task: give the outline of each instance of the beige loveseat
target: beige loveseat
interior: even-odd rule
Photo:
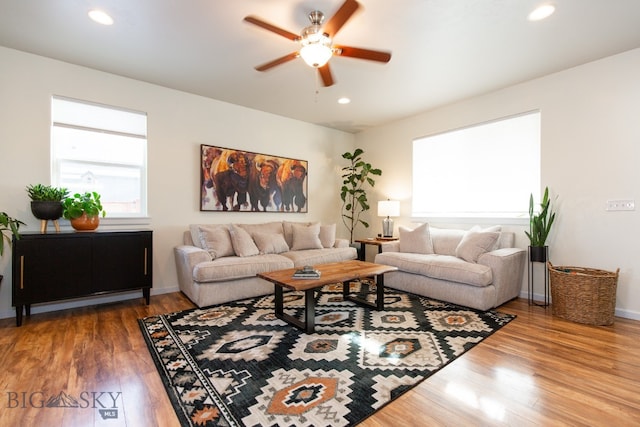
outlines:
[[[520,292],[526,259],[526,250],[514,247],[515,233],[501,231],[501,227],[496,226],[484,230],[477,226],[467,231],[455,229],[444,229],[431,227],[427,224],[423,224],[412,230],[400,226],[399,241],[383,244],[381,253],[376,255],[374,262],[398,267],[399,270],[385,275],[385,286],[452,303],[482,310],[487,310],[498,306],[518,296]]]
[[[264,295],[274,292],[274,285],[255,276],[259,273],[282,269],[349,260],[357,258],[357,252],[346,239],[336,239],[336,224],[326,225],[285,221],[256,224],[192,224],[183,236],[183,244],[174,248],[174,252],[180,290],[199,307],[223,303],[240,299]]]

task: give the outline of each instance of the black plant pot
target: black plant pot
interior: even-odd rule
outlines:
[[[546,246],[539,247],[535,246],[529,246],[529,251],[530,261],[533,262],[541,262],[545,263],[547,262],[548,254],[548,247]]]
[[[61,201],[31,201],[31,210],[33,214],[37,219],[46,220],[55,220],[59,219],[62,215],[63,207]]]

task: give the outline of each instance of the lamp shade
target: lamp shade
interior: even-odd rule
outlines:
[[[400,214],[400,205],[399,201],[390,200],[378,201],[378,216],[385,217],[398,217]]]

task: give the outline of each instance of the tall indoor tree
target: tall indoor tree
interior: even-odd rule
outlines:
[[[366,188],[375,186],[375,181],[371,175],[381,176],[382,172],[380,169],[374,168],[371,164],[364,161],[361,156],[364,152],[361,148],[356,148],[353,153],[347,152],[342,155],[343,158],[349,160],[350,164],[342,168],[342,172],[343,184],[341,188],[342,212],[342,219],[350,234],[350,242],[353,243],[354,239],[354,231],[358,224],[362,224],[365,228],[369,228],[369,224],[361,218],[361,214],[370,209],[367,197]]]

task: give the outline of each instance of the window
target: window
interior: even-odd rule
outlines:
[[[417,217],[472,218],[518,218],[528,213],[529,194],[533,193],[535,199],[539,201],[540,175],[540,113],[537,111],[413,140],[413,193],[412,216]]]
[[[146,187],[147,139],[147,114],[60,97],[52,97],[51,153],[52,185],[69,189],[70,194],[97,191],[101,196],[101,200],[108,217],[147,217]]]

